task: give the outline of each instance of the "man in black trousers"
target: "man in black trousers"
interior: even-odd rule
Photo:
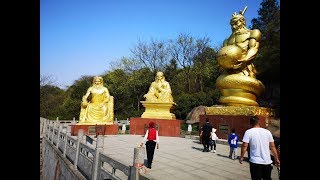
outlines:
[[[213,126],[209,123],[209,119],[207,118],[206,117],[206,122],[202,127],[202,129],[200,135],[202,139],[202,143],[204,148],[203,151],[204,152],[209,152],[209,143],[211,136],[211,134]]]

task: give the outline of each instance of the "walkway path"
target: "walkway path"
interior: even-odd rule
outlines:
[[[229,179],[246,180],[250,179],[249,164],[246,160],[241,165],[238,160],[232,160],[228,158],[229,146],[224,144],[217,144],[217,153],[209,152],[202,152],[203,148],[202,144],[200,144],[198,140],[184,138],[160,136],[160,144],[159,149],[156,149],[152,166],[152,169],[147,169],[145,176],[150,179],[158,180],[162,179],[169,180],[173,179],[176,180],[194,180],[198,179],[205,180],[224,180]],[[106,135],[104,139],[104,154],[113,158],[125,164],[129,165],[133,165],[134,148],[138,146],[143,138],[141,135]],[[273,166],[272,175],[272,179],[276,180],[279,179],[276,166]],[[125,175],[116,172],[120,179],[124,179]],[[240,155],[240,148],[238,148],[237,154]],[[146,154],[145,156],[145,166],[146,164]]]

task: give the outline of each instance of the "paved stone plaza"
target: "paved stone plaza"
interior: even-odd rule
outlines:
[[[241,180],[250,179],[249,164],[246,160],[241,165],[238,160],[232,160],[228,158],[229,151],[229,147],[228,145],[217,143],[217,153],[209,152],[202,152],[203,148],[202,144],[197,140],[185,138],[159,136],[160,144],[159,149],[156,149],[151,170],[146,168],[146,172],[145,176],[150,179],[161,180],[159,179],[174,180],[182,180],[191,179],[189,180],[202,179],[213,180],[234,179]],[[104,154],[118,161],[128,165],[133,165],[134,150],[141,142],[144,136],[138,135],[106,135],[104,139]],[[273,166],[272,175],[272,179],[276,180],[279,179],[276,166]],[[125,179],[126,177],[118,172],[115,174],[121,179]],[[237,153],[240,157],[240,148],[238,148]],[[145,156],[145,165],[146,163],[146,154]]]

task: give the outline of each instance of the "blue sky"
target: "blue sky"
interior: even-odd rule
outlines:
[[[196,37],[203,37],[205,36],[210,38],[212,47],[219,46],[225,38],[229,36],[231,32],[229,21],[233,12],[238,12],[246,6],[248,6],[245,16],[249,28],[252,18],[258,17],[258,11],[262,0],[40,0],[40,74],[52,76],[60,87],[65,88],[84,75],[101,75],[110,69],[110,63],[124,57],[130,57],[131,53],[130,50],[137,44],[139,39],[144,42],[148,42],[152,38],[158,40],[164,40],[175,39],[180,33],[186,33]]]

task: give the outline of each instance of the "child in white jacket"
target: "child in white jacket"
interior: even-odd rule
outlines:
[[[215,132],[216,132],[216,129],[214,128],[212,128],[211,136],[211,140],[212,139],[210,143],[211,151],[212,153],[212,150],[214,154],[216,151],[216,140],[218,140],[218,138]]]

